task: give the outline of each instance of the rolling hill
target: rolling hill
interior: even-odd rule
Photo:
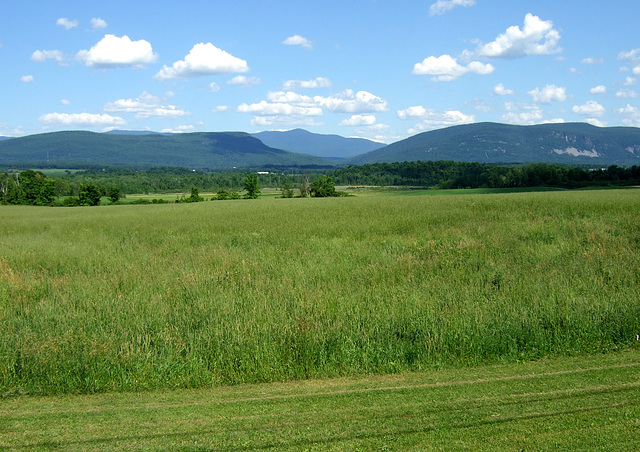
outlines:
[[[268,131],[251,134],[255,137],[259,139],[268,146],[293,152],[298,153],[308,154],[333,160],[338,162],[345,159],[369,152],[384,146],[384,144],[361,138],[347,138],[337,135],[329,135],[312,133],[302,129],[295,129],[288,131]]]
[[[331,163],[322,158],[294,153],[269,147],[249,134],[241,132],[212,132],[164,135],[156,133],[140,134],[115,134],[80,131],[67,131],[32,135],[0,141],[0,165],[38,165],[75,167],[104,166],[133,166],[148,167],[169,166],[208,169],[240,168],[270,166],[289,166],[326,165]]]
[[[366,163],[387,162],[445,160],[487,163],[527,163],[540,162],[566,164],[591,164],[606,166],[613,165],[628,166],[640,164],[640,128],[628,127],[614,127],[602,128],[583,123],[546,124],[529,126],[522,126],[492,123],[478,123],[451,127],[422,133],[373,151],[360,155],[348,160],[349,164],[357,165]]]

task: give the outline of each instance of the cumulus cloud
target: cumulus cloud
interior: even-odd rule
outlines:
[[[573,106],[572,111],[578,115],[587,116],[602,116],[605,112],[605,108],[596,101],[591,100],[582,105],[578,106],[578,105]]]
[[[599,85],[590,89],[590,93],[593,94],[605,94],[607,91],[607,89],[605,85]]]
[[[506,113],[502,116],[502,120],[506,123],[515,124],[524,124],[528,125],[543,122],[543,110],[537,105],[533,104],[515,104],[507,101],[504,106]]]
[[[371,93],[364,91],[355,92],[348,89],[340,93],[329,96],[309,96],[290,91],[268,92],[266,100],[251,104],[243,103],[236,108],[238,112],[256,115],[251,124],[263,126],[284,125],[318,125],[312,118],[323,116],[325,110],[340,113],[352,113],[352,119],[347,121],[354,121],[366,122],[371,120],[364,114],[386,111],[387,107],[387,102]]]
[[[502,96],[512,95],[516,93],[513,90],[505,88],[505,86],[501,83],[500,83],[495,86],[493,91],[494,95],[501,96]]]
[[[640,127],[640,111],[638,108],[634,107],[627,103],[626,107],[621,108],[616,111],[625,118],[622,121],[624,125],[629,126],[636,127]]]
[[[57,113],[51,113],[43,115],[39,119],[40,122],[47,125],[78,126],[118,126],[126,124],[125,120],[119,117],[106,114],[99,114],[79,113],[75,114]]]
[[[482,75],[486,75],[492,73],[495,68],[490,64],[485,64],[474,60],[465,66],[458,64],[457,59],[446,54],[438,57],[431,56],[425,59],[420,63],[414,64],[413,74],[418,75],[432,75],[431,81],[451,81],[456,79],[467,73],[474,73]]]
[[[286,45],[295,46],[300,46],[308,50],[310,50],[314,47],[311,41],[304,37],[296,34],[285,39],[282,44]]]
[[[629,89],[623,89],[616,92],[615,96],[619,98],[627,99],[628,98],[637,98],[638,96],[637,92],[635,90]]]
[[[212,109],[212,112],[216,113],[228,111],[229,107],[226,105],[221,105],[217,106]]]
[[[78,20],[71,20],[67,18],[58,18],[56,22],[56,25],[61,26],[67,30],[68,30],[75,27],[79,25],[79,24]]]
[[[567,97],[566,92],[566,88],[553,85],[547,85],[541,89],[537,88],[533,90],[528,92],[534,102],[545,103],[557,102],[561,102],[565,101]]]
[[[340,126],[370,126],[375,124],[376,120],[375,115],[352,115],[349,119],[345,119],[338,124]]]
[[[227,81],[228,86],[229,85],[238,85],[249,86],[256,85],[262,83],[261,79],[257,77],[249,77],[241,75],[239,75]]]
[[[437,2],[432,4],[429,9],[429,13],[431,16],[443,14],[458,6],[467,7],[475,5],[476,0],[438,0]]]
[[[34,81],[34,79],[33,75],[24,75],[19,79],[24,83],[29,83]]]
[[[35,62],[43,62],[50,59],[55,61],[60,64],[64,63],[66,59],[65,55],[59,50],[35,50],[31,56],[31,60]]]
[[[438,129],[451,126],[471,123],[475,122],[475,117],[472,115],[468,115],[456,110],[450,110],[442,112],[431,109],[427,109],[421,117],[422,121],[412,128],[408,130],[408,134],[414,134],[425,131]]]
[[[107,28],[108,25],[107,22],[100,18],[93,18],[92,17],[91,22],[92,29],[97,30]]]
[[[154,77],[163,80],[177,78],[191,77],[205,75],[211,75],[248,72],[249,68],[247,62],[234,56],[210,43],[200,43],[193,46],[188,55],[183,60],[175,61],[171,67],[165,65]]]
[[[518,26],[511,26],[505,32],[501,34],[492,42],[480,46],[476,52],[479,56],[490,58],[517,58],[532,55],[545,55],[557,53],[561,51],[558,45],[561,35],[553,26],[552,21],[543,21],[537,16],[527,13],[524,20],[524,25],[522,29]]]
[[[288,91],[288,90],[303,89],[308,89],[325,88],[331,86],[331,82],[328,78],[322,77],[318,77],[311,80],[290,80],[286,81],[283,85],[283,90]]]
[[[132,41],[127,35],[120,37],[108,34],[89,50],[82,50],[77,54],[77,58],[82,61],[88,66],[102,68],[131,66],[132,67],[138,67],[156,61],[157,55],[153,52],[151,44],[145,40]]]
[[[427,115],[428,110],[421,106],[413,106],[406,109],[397,111],[397,116],[401,119],[421,118]]]
[[[626,86],[632,86],[636,84],[637,82],[637,80],[635,78],[631,77],[626,77],[624,84]]]
[[[104,111],[108,112],[127,113],[134,113],[136,118],[147,118],[151,117],[162,118],[173,118],[189,116],[191,113],[173,105],[164,105],[159,97],[150,94],[144,91],[137,99],[122,99],[109,103],[104,106]]]

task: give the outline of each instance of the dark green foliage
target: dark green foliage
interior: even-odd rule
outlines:
[[[247,173],[245,178],[244,187],[246,191],[245,198],[248,199],[256,199],[260,196],[261,192],[259,186],[258,178],[256,174],[252,173]]]
[[[197,187],[192,187],[191,189],[191,193],[189,197],[185,197],[183,196],[175,200],[176,203],[186,203],[201,202],[206,200],[203,197],[199,195],[199,191]]]
[[[336,190],[335,185],[331,176],[321,176],[313,181],[310,187],[310,193],[312,197],[333,197],[340,196]]]
[[[288,182],[282,186],[282,197],[285,198],[292,198],[294,197],[294,193],[293,184],[292,184]]]
[[[86,206],[96,206],[100,204],[100,199],[102,195],[101,191],[96,185],[89,183],[85,184],[80,184],[78,196],[79,205]]]
[[[640,183],[640,166],[625,168],[614,166],[607,168],[587,171],[581,168],[537,163],[520,166],[510,166],[448,161],[416,161],[418,162],[380,163],[352,166],[328,173],[336,182],[343,185],[414,186],[448,189],[469,188],[494,188],[550,186],[569,188],[614,184],[619,185],[634,185]]]
[[[112,203],[117,203],[121,197],[121,193],[120,188],[114,185],[113,185],[111,186],[110,186],[106,193]]]
[[[0,176],[0,202],[10,204],[45,205],[50,205],[54,200],[56,196],[56,185],[54,181],[48,178],[40,171],[27,170],[17,174],[5,174]]]

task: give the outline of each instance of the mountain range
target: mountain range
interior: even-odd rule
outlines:
[[[347,138],[337,135],[331,135],[317,134],[301,129],[296,129],[282,132],[276,131],[267,131],[251,134],[255,137],[259,139],[268,146],[293,152],[313,155],[340,162],[356,156],[362,154],[384,147],[384,143],[377,142],[361,138]]]
[[[251,168],[354,165],[379,162],[447,160],[486,163],[531,163],[538,162],[587,165],[598,167],[614,165],[625,166],[640,165],[640,127],[597,127],[583,123],[570,123],[521,126],[493,123],[474,123],[421,133],[389,145],[358,138],[346,138],[335,135],[321,135],[298,129],[285,132],[262,132],[251,135],[243,132],[202,132],[179,134],[168,134],[133,131],[115,131],[108,133],[73,131],[46,133],[0,140],[0,166],[53,166],[75,168],[94,166],[134,166],[147,167],[170,166],[205,169]]]

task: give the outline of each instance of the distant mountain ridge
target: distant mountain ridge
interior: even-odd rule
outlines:
[[[622,166],[640,165],[640,128],[630,127],[597,127],[584,123],[566,123],[523,126],[494,123],[477,123],[466,125],[461,125],[422,133],[373,151],[351,158],[347,163],[355,165],[379,162],[423,161],[446,160],[486,163],[529,163],[540,162],[566,164],[591,164],[609,166],[614,164]]]
[[[327,165],[331,163],[322,158],[293,153],[269,147],[259,140],[244,132],[204,132],[166,135],[157,133],[99,133],[83,131],[67,131],[40,134],[21,137],[0,141],[0,165],[24,164],[31,165],[66,165],[70,167],[105,166],[139,166],[146,167],[169,166],[203,169],[221,169],[237,167],[283,166]]]
[[[338,161],[366,153],[385,146],[385,144],[362,138],[347,138],[337,135],[316,134],[302,129],[295,129],[288,131],[267,131],[251,134],[255,137],[259,139],[268,146],[293,152],[307,154],[334,160]]]

